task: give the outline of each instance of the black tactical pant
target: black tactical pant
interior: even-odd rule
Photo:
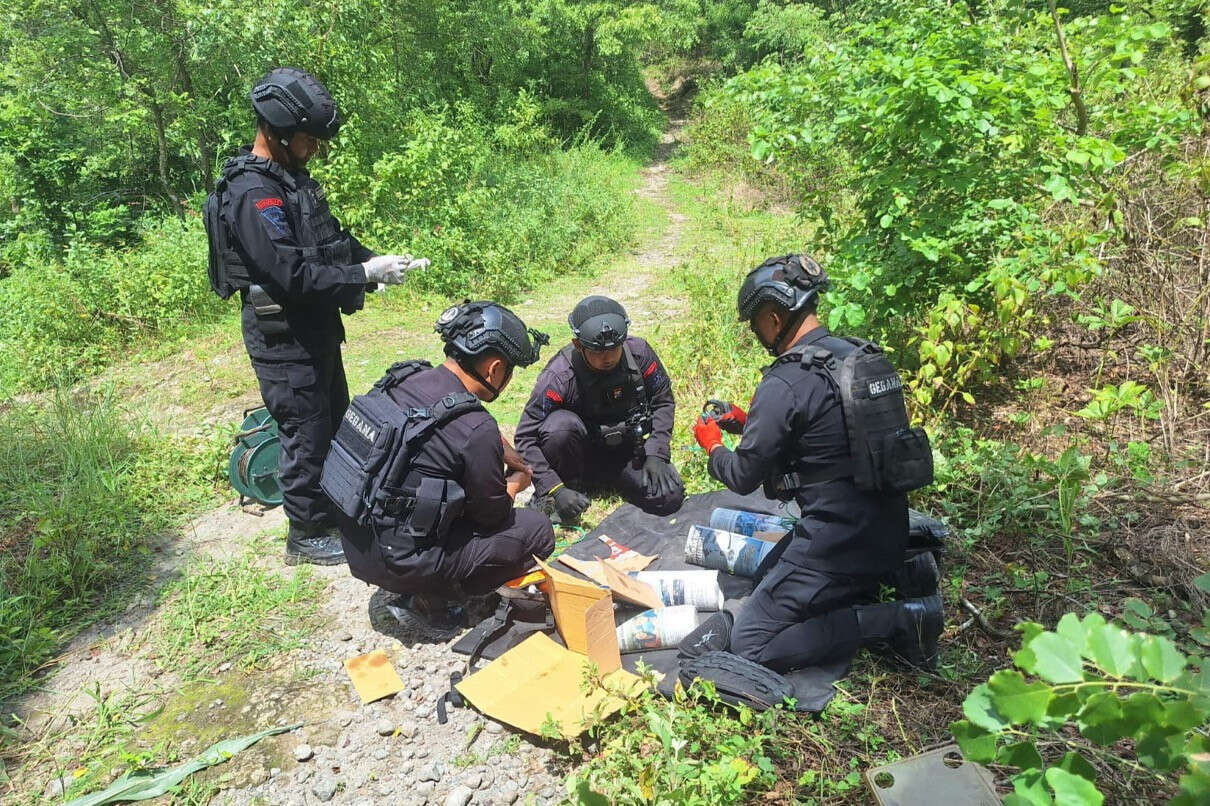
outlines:
[[[441,544],[421,549],[397,562],[387,564],[372,532],[346,518],[342,529],[344,550],[350,570],[356,578],[399,594],[428,593],[449,596],[455,584],[470,596],[488,593],[533,566],[533,557],[546,558],[554,549],[554,531],[549,519],[542,513],[529,509],[513,509],[501,527],[491,532],[477,532],[467,519],[455,522],[448,537]]]
[[[283,508],[290,521],[301,526],[333,526],[337,524],[337,511],[319,486],[320,473],[335,433],[349,404],[349,394],[339,346],[334,346],[331,351],[308,362],[269,362],[253,359],[252,363],[266,408],[278,423],[280,438],[279,478],[283,493]]]
[[[863,643],[853,606],[873,602],[879,591],[880,577],[834,574],[778,560],[763,578],[737,614],[731,637],[731,652],[777,671],[783,672],[834,661],[851,659]]]
[[[587,427],[581,418],[571,411],[560,409],[551,413],[539,426],[540,449],[550,465],[568,487],[585,492],[602,489],[616,489],[626,501],[648,513],[662,516],[671,514],[680,509],[684,499],[684,488],[678,476],[674,489],[669,494],[657,495],[644,486],[641,467],[635,468],[633,461],[633,452],[629,449],[615,449],[595,444],[589,439]]]

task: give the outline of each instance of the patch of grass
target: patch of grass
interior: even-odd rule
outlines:
[[[268,570],[258,565],[255,551],[231,561],[196,566],[161,591],[162,626],[154,642],[158,651],[158,663],[168,668],[183,669],[186,679],[196,679],[223,662],[247,668],[254,667],[269,657],[301,646],[313,625],[308,617],[313,614],[325,583],[305,565],[281,571]]]
[[[179,515],[210,499],[215,473],[212,445],[204,440],[164,440],[125,416],[112,393],[72,396],[60,390],[44,405],[18,406],[0,413],[0,639],[0,701],[34,686],[33,674],[47,662],[62,643],[84,627],[122,606],[137,585],[153,552],[153,536],[164,533]]]

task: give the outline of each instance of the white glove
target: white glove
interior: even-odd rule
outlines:
[[[366,277],[367,282],[386,284],[390,285],[403,283],[407,272],[412,262],[411,256],[405,255],[383,255],[374,257],[362,264]]]

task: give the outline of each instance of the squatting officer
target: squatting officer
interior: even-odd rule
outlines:
[[[255,141],[226,162],[215,192],[206,202],[205,217],[210,247],[210,278],[213,289],[224,299],[240,293],[243,337],[267,409],[279,425],[280,436],[279,476],[289,528],[286,563],[336,564],[343,561],[333,508],[318,486],[318,476],[334,432],[349,402],[340,346],[345,336],[340,316],[362,309],[366,291],[378,283],[400,283],[412,261],[402,256],[376,256],[338,223],[330,211],[323,190],[304,168],[324,142],[336,135],[342,121],[333,98],[321,82],[304,71],[286,67],[272,70],[255,84],[250,97],[258,121]]]
[[[931,459],[923,433],[907,427],[898,375],[874,345],[832,337],[816,316],[818,295],[827,288],[827,276],[816,262],[807,256],[789,255],[770,259],[748,274],[738,294],[738,313],[775,360],[757,388],[748,414],[732,404],[721,418],[700,417],[694,424],[695,438],[708,453],[708,473],[733,491],[748,494],[765,482],[767,493],[796,500],[803,514],[791,534],[784,538],[754,591],[735,618],[730,644],[734,653],[781,672],[853,655],[860,645],[887,651],[912,666],[933,668],[942,624],[941,604],[933,577],[929,596],[875,605],[881,579],[902,569],[908,532],[907,499],[902,491],[931,481]],[[853,366],[880,368],[880,376],[862,377],[843,395],[835,376],[849,355],[866,360]],[[734,453],[721,444],[720,425],[743,435]],[[890,436],[851,444],[849,431]],[[887,457],[900,448],[903,461],[891,460],[876,466],[866,457]],[[918,470],[928,464],[924,474],[881,481],[882,476]]]
[[[629,320],[622,305],[606,296],[588,296],[576,305],[568,319],[574,339],[548,362],[539,377],[516,430],[516,447],[533,469],[536,502],[564,524],[575,523],[591,503],[587,493],[604,488],[616,488],[627,501],[650,513],[664,515],[677,511],[684,500],[684,486],[676,469],[670,463],[670,445],[675,406],[670,380],[655,351],[643,339],[628,336]]]
[[[533,364],[547,336],[531,330],[510,310],[492,302],[469,302],[446,310],[436,324],[445,345],[446,360],[436,368],[414,363],[395,365],[396,381],[384,384],[390,397],[403,412],[435,411],[437,404],[454,405],[472,395],[471,405],[449,419],[435,421],[430,432],[417,442],[401,475],[408,516],[401,522],[375,522],[366,528],[344,517],[342,527],[344,548],[353,576],[400,595],[387,605],[402,625],[434,640],[444,640],[462,625],[461,605],[468,597],[483,596],[531,567],[533,555],[545,558],[554,550],[554,532],[548,517],[532,509],[514,509],[514,496],[532,482],[529,470],[505,444],[494,418],[473,399],[492,402],[509,383],[515,367]],[[431,527],[417,538],[408,529],[424,511],[429,511]],[[356,432],[341,428],[335,444],[357,439]]]

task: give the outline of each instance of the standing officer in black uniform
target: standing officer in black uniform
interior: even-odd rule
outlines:
[[[320,469],[349,400],[340,347],[345,335],[340,317],[363,308],[365,292],[377,283],[398,284],[414,264],[408,256],[376,256],[340,225],[330,211],[323,191],[304,168],[323,143],[335,136],[342,122],[333,98],[316,78],[296,68],[273,69],[255,84],[250,97],[257,119],[257,139],[225,164],[221,177],[204,210],[210,250],[210,282],[223,300],[238,292],[242,303],[242,334],[265,404],[280,428],[279,476],[289,528],[286,563],[307,562],[325,565],[343,562],[334,511],[318,485]]]
[[[517,449],[533,468],[536,502],[566,524],[575,523],[591,503],[586,491],[616,487],[627,501],[652,514],[666,515],[679,510],[685,496],[682,480],[670,461],[670,445],[675,406],[670,380],[656,353],[645,340],[627,336],[629,321],[622,305],[604,296],[588,296],[577,304],[568,318],[574,339],[547,364],[539,377],[516,430]]]
[[[874,605],[882,579],[902,568],[908,531],[906,491],[931,482],[931,454],[922,431],[908,428],[899,376],[874,344],[832,337],[816,316],[818,294],[827,288],[827,276],[815,261],[806,256],[790,255],[770,259],[747,275],[738,295],[738,313],[775,360],[754,393],[750,415],[733,405],[719,418],[701,417],[695,422],[694,437],[709,454],[708,473],[734,491],[747,494],[763,484],[769,497],[795,498],[803,515],[762,570],[763,577],[736,617],[730,640],[733,653],[781,672],[851,656],[862,645],[889,651],[902,661],[920,668],[934,668],[943,617],[933,578],[930,596]],[[734,453],[721,444],[720,425],[743,436]]]
[[[395,365],[369,395],[356,398],[345,417],[324,470],[324,485],[335,501],[349,501],[350,478],[360,479],[367,465],[350,458],[368,455],[361,445],[375,443],[384,406],[394,406],[384,416],[425,423],[410,445],[403,445],[407,460],[391,472],[399,481],[388,481],[383,489],[398,494],[358,523],[346,511],[342,526],[344,548],[353,576],[400,595],[387,606],[400,623],[434,640],[444,640],[462,625],[461,603],[468,597],[487,594],[532,566],[534,556],[545,558],[554,550],[554,531],[548,518],[538,510],[513,508],[514,496],[532,482],[529,470],[507,447],[494,419],[478,401],[493,401],[510,381],[515,367],[533,364],[548,337],[530,329],[506,307],[490,302],[467,302],[444,311],[436,326],[445,344],[446,361],[435,368],[418,361]],[[372,397],[379,401],[377,410],[363,401]],[[398,452],[385,460],[390,467]]]

